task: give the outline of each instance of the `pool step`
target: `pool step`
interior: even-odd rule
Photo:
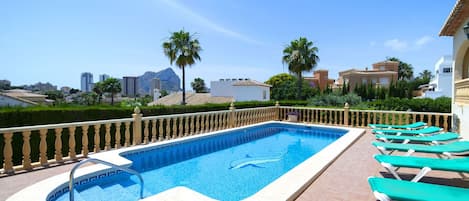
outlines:
[[[133,195],[136,195],[138,197],[140,194],[140,184],[135,184],[125,187],[124,188]],[[152,193],[148,191],[148,190],[144,188],[143,191],[143,196],[144,198],[149,196],[153,194]]]
[[[86,201],[86,200],[82,198],[79,192],[75,189],[74,190],[74,200],[77,201]],[[68,191],[66,194],[59,197],[56,201],[69,201],[69,196]]]
[[[140,199],[139,194],[135,194],[130,191],[119,184],[114,184],[114,185],[103,188],[106,193],[107,200],[136,200]]]
[[[94,201],[111,200],[107,198],[109,196],[104,190],[104,189],[99,186],[91,186],[91,187],[79,192],[80,195],[83,200],[90,201]],[[75,195],[76,197],[76,194]]]

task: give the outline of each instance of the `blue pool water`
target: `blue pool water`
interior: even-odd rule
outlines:
[[[184,186],[214,199],[230,201],[243,199],[252,195],[325,147],[346,133],[346,130],[304,126],[289,125],[278,123],[273,123],[229,132],[218,135],[202,137],[202,139],[190,140],[174,144],[131,153],[126,153],[121,155],[134,162],[131,168],[141,173],[145,182],[145,196],[153,195],[177,186]],[[134,200],[138,197],[139,185],[137,178],[123,173],[112,175],[77,187],[76,200]],[[58,200],[68,200],[68,193],[58,196]]]

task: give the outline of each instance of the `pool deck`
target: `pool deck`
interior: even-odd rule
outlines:
[[[369,187],[367,181],[368,176],[393,177],[374,160],[372,156],[379,153],[371,144],[375,137],[368,131],[350,147],[309,186],[296,200],[299,201],[324,200],[335,200],[339,201],[352,200],[375,200]],[[4,200],[11,195],[28,186],[39,181],[47,178],[70,170],[73,164],[64,165],[5,177],[0,177],[0,186],[2,186],[0,193],[0,200]],[[450,172],[436,171],[432,171],[420,181],[469,188],[469,181],[462,180],[459,174]],[[419,171],[414,169],[402,168],[399,171],[405,179],[405,173],[414,174]],[[421,154],[413,154],[417,156]],[[427,156],[435,157],[430,155]]]

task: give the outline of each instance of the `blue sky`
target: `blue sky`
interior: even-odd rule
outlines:
[[[443,55],[452,53],[452,38],[437,36],[455,2],[448,0],[435,1],[417,0],[358,0],[354,1],[334,0],[294,0],[290,1],[248,0],[141,0],[137,1],[119,0],[41,1],[8,0],[0,2],[0,79],[9,79],[13,85],[32,84],[39,82],[48,82],[60,86],[80,87],[80,73],[92,72],[96,82],[99,74],[108,74],[115,77],[142,75],[145,71],[157,71],[170,67],[169,61],[163,54],[161,45],[171,33],[183,29],[197,35],[203,49],[201,53],[202,60],[186,70],[186,88],[190,90],[190,81],[199,76],[208,83],[219,78],[251,78],[262,82],[276,74],[288,71],[281,61],[282,51],[289,42],[302,36],[312,40],[319,50],[320,61],[316,69],[329,69],[329,77],[336,79],[339,71],[354,68],[362,69],[389,56],[393,56],[413,65],[415,74],[425,69],[433,70],[435,62]],[[180,77],[182,71],[176,66],[172,67]]]

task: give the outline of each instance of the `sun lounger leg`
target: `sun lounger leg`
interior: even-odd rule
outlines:
[[[453,154],[452,154],[448,152],[443,152],[443,155],[447,157],[447,159],[450,159],[451,158]]]
[[[458,172],[458,173],[462,178],[463,180],[468,181],[469,179],[468,175],[467,177],[466,174],[462,172]]]
[[[413,154],[415,151],[416,150],[410,149],[409,149],[405,155],[405,156],[409,156]]]
[[[425,168],[422,168],[420,172],[410,181],[412,182],[417,182],[429,172],[432,170],[432,169],[428,167],[423,167]]]
[[[385,194],[375,191],[373,193],[376,199],[380,200],[381,201],[391,201],[391,198],[390,198]]]
[[[391,173],[396,179],[401,180],[402,180],[399,176],[396,171],[397,171],[397,168],[388,163],[386,163],[382,162],[381,165],[387,169],[389,173]]]

